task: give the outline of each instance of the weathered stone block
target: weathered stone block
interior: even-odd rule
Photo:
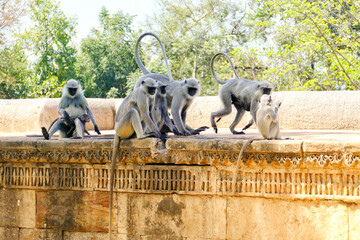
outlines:
[[[90,232],[66,232],[65,230],[63,240],[107,240],[110,238],[109,237],[108,233]],[[128,238],[127,235],[123,234],[112,234],[112,239],[121,240],[125,240],[132,239],[134,238]]]
[[[350,204],[348,205],[349,209],[349,238],[347,239],[352,240],[356,240],[360,239],[360,229],[359,225],[360,221],[360,206],[357,204]]]
[[[49,229],[20,229],[20,238],[18,239],[25,240],[58,240],[62,239],[62,233],[63,232]]]
[[[19,239],[19,228],[4,227],[0,227],[0,239],[4,239],[15,240]]]
[[[147,236],[147,239],[153,239],[150,237],[166,237],[177,239],[182,237],[191,238],[209,238],[220,239],[226,237],[226,200],[221,198],[211,197],[207,197],[168,195],[164,196],[158,195],[130,195],[129,198],[130,203],[129,234]]]
[[[0,226],[11,227],[35,228],[35,191],[29,190],[19,190],[8,189],[4,190],[0,190]]]
[[[95,231],[107,232],[109,223],[108,219],[109,199],[109,193],[96,191],[92,192],[84,191],[45,191],[36,193],[36,228],[48,228],[72,231],[86,231],[90,232]]]
[[[348,239],[348,213],[346,204],[342,204],[338,202],[312,201],[287,201],[271,199],[257,198],[245,198],[228,198],[227,217],[227,239],[322,239]]]

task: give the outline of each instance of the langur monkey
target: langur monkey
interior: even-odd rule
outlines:
[[[158,127],[161,132],[165,124],[168,129],[176,135],[178,135],[179,134],[173,123],[169,117],[167,109],[168,109],[167,105],[166,94],[166,85],[159,81],[157,91],[155,97],[154,105],[152,108],[151,112],[151,116],[154,122]]]
[[[273,92],[273,87],[270,83],[266,82],[258,82],[240,78],[239,77],[235,69],[231,60],[227,54],[223,53],[218,53],[214,55],[211,61],[211,70],[212,74],[215,79],[219,84],[223,85],[219,91],[219,96],[223,104],[224,108],[215,112],[211,112],[211,124],[216,134],[218,130],[215,121],[215,117],[220,118],[216,121],[218,121],[224,116],[230,114],[232,110],[231,105],[233,104],[237,111],[235,118],[233,122],[230,126],[230,131],[234,134],[244,134],[244,131],[236,131],[235,128],[240,121],[245,111],[250,111],[252,117],[252,121],[242,129],[244,130],[251,126],[256,119],[256,114],[260,97],[265,94],[269,95]],[[217,57],[222,55],[227,58],[230,63],[233,70],[237,78],[224,81],[218,79],[214,70],[214,62]]]
[[[136,133],[136,138],[144,138],[151,135],[144,135],[142,125],[142,121],[145,123],[146,127],[152,131],[152,134],[164,141],[165,141],[165,137],[160,132],[158,128],[150,117],[150,100],[154,98],[158,84],[154,79],[148,77],[142,81],[140,86],[124,99],[117,112],[115,119],[115,128],[114,143],[112,157],[110,179],[110,190],[109,223],[109,237],[111,240],[112,208],[113,182],[116,159],[120,145],[121,139],[132,138]]]
[[[85,97],[82,92],[82,89],[80,84],[77,80],[71,79],[66,82],[64,86],[62,96],[58,108],[58,113],[61,117],[57,119],[53,122],[49,128],[48,132],[45,127],[41,127],[44,138],[48,140],[52,137],[55,132],[59,131],[59,137],[62,138],[84,138],[84,132],[88,132],[85,127],[85,123],[91,120],[94,126],[94,131],[99,134],[101,134],[98,127],[93,114]]]
[[[176,128],[180,135],[189,135],[198,134],[202,131],[206,130],[208,127],[204,126],[197,129],[194,129],[189,126],[185,124],[187,111],[192,103],[194,98],[200,93],[200,88],[199,81],[193,78],[187,79],[181,82],[175,81],[173,80],[164,47],[161,41],[157,35],[153,33],[143,33],[138,39],[135,48],[135,57],[136,61],[144,76],[140,77],[135,84],[134,88],[138,88],[143,79],[150,77],[166,85],[167,107],[171,109],[171,114],[174,120]],[[161,47],[168,72],[169,78],[161,74],[152,73],[146,69],[140,58],[139,53],[139,46],[141,41],[143,37],[148,36],[146,35],[151,35],[157,39]]]
[[[258,130],[263,138],[253,138],[248,140],[242,147],[238,157],[237,164],[235,170],[233,174],[232,187],[233,185],[233,191],[235,191],[235,186],[237,174],[242,155],[245,148],[254,141],[257,140],[270,139],[268,140],[276,139],[280,139],[280,128],[278,118],[278,110],[281,104],[281,102],[276,103],[275,107],[273,106],[272,101],[271,95],[262,95],[260,100],[259,107],[256,113],[256,120],[255,122]]]

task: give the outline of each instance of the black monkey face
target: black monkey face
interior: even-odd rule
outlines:
[[[70,88],[69,86],[68,91],[71,96],[75,96],[77,91],[77,88]]]
[[[166,94],[166,84],[165,86],[161,86],[160,90],[161,94]]]
[[[155,94],[156,88],[157,87],[152,87],[148,86],[147,88],[148,90],[148,94],[153,95]]]
[[[270,88],[264,88],[263,90],[263,94],[265,94],[269,95],[271,93],[272,89]]]
[[[188,93],[190,96],[194,96],[196,94],[197,90],[197,88],[192,87],[188,87]]]

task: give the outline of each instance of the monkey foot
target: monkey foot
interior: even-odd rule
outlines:
[[[242,131],[238,132],[240,131],[235,131],[235,130],[231,132],[235,135],[242,134],[246,134]]]
[[[48,140],[49,140],[49,136],[48,132],[45,127],[41,127],[42,133],[45,139]]]

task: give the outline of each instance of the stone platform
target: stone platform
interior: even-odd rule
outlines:
[[[114,209],[113,234],[116,239],[356,239],[360,234],[358,223],[360,219],[360,131],[313,131],[282,130],[282,136],[287,140],[263,140],[252,143],[246,150],[241,162],[235,186],[232,185],[232,174],[242,145],[250,138],[259,136],[256,130],[249,130],[246,135],[231,135],[226,128],[214,135],[210,130],[201,135],[188,137],[170,137],[165,144],[157,139],[127,140],[121,143],[123,161],[116,166],[114,189],[115,205]],[[0,233],[10,239],[107,239],[109,195],[109,178],[113,139],[112,130],[100,136],[87,137],[82,140],[60,139],[43,140],[41,136],[2,136],[0,142]]]

